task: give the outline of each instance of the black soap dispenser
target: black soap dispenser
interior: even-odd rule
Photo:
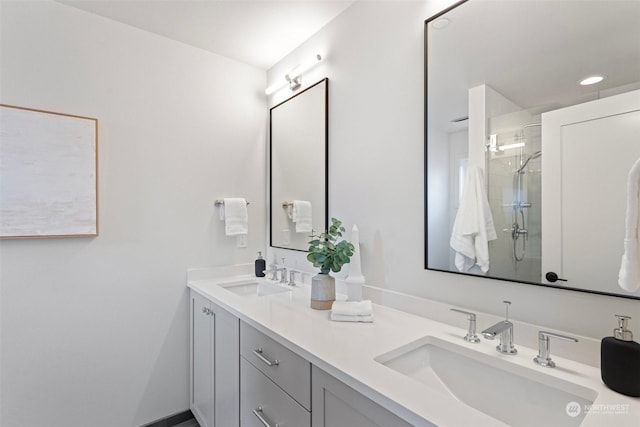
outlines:
[[[261,252],[258,252],[258,256],[256,260],[255,261],[255,276],[258,277],[265,277],[266,262],[263,258]]]
[[[631,331],[627,329],[627,324],[630,317],[621,315],[615,315],[618,319],[618,328],[614,329],[614,336],[604,338],[601,343],[601,377],[603,381],[610,389],[623,394],[635,397],[640,397],[640,344],[633,341],[633,336]]]

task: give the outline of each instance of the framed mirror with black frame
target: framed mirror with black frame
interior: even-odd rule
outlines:
[[[625,290],[617,283],[624,247],[628,175],[640,155],[640,1],[571,0],[567,1],[467,0],[454,5],[425,21],[426,152],[425,167],[425,265],[427,269],[638,299],[640,290]]]
[[[324,78],[270,109],[269,181],[270,191],[270,243],[272,247],[303,251],[307,251],[310,234],[326,231],[328,223],[328,78]]]

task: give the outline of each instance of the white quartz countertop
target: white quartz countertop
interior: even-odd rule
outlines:
[[[431,336],[533,369],[539,370],[543,373],[596,391],[598,396],[581,425],[585,427],[640,426],[640,398],[633,398],[613,392],[602,383],[599,369],[560,357],[553,357],[558,368],[545,368],[534,365],[532,361],[538,350],[519,346],[517,355],[502,355],[495,351],[496,341],[482,340],[478,345],[463,341],[466,330],[383,306],[374,304],[374,323],[332,322],[329,311],[314,310],[309,307],[310,285],[299,285],[290,292],[262,296],[252,295],[237,295],[218,285],[230,281],[256,279],[252,276],[235,276],[233,277],[190,280],[187,286],[295,352],[372,400],[416,426],[504,426],[505,424],[452,398],[432,390],[429,386],[405,376],[375,361],[376,357],[426,336]]]

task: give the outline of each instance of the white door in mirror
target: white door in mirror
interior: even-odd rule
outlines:
[[[621,294],[630,294],[618,286],[617,281],[624,246],[627,181],[630,169],[640,156],[640,145],[637,137],[640,131],[640,90],[605,98],[542,114],[542,129],[543,173],[547,178],[542,180],[542,227],[544,234],[542,241],[542,272],[553,272],[566,281],[558,284],[585,289]],[[640,296],[640,291],[631,294]]]

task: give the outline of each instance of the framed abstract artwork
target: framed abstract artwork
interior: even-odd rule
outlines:
[[[98,120],[93,118],[0,104],[0,238],[77,237],[98,236],[98,190],[97,182],[98,152]]]

